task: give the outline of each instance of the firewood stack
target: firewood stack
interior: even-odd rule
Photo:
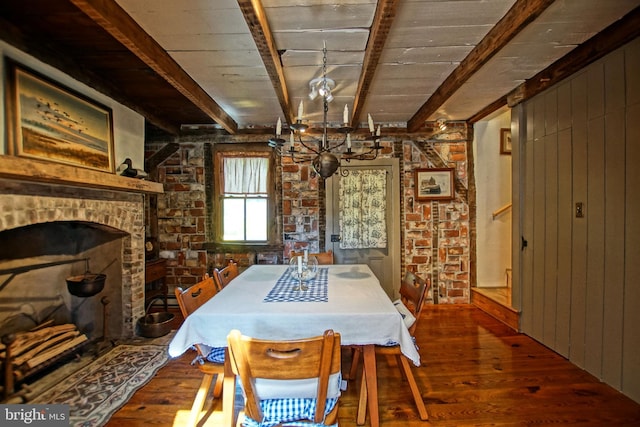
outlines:
[[[51,325],[51,322],[45,322],[33,330],[2,337],[2,344],[0,344],[0,362],[2,362],[4,374],[4,398],[13,392],[14,383],[23,381],[27,377],[43,369],[71,350],[76,348],[89,339],[80,332],[74,324]]]

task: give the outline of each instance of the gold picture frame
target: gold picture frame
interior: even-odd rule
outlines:
[[[35,158],[107,172],[114,173],[112,110],[86,97],[12,61],[7,60],[8,80],[6,96],[8,133],[9,139],[9,153],[18,156]]]
[[[511,155],[512,151],[511,128],[500,128],[500,155]]]
[[[427,169],[416,169],[414,172],[414,183],[415,197],[417,201],[442,200],[452,200],[455,196],[454,173],[454,168],[429,168]]]

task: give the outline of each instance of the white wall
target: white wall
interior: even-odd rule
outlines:
[[[492,213],[511,202],[511,155],[500,155],[500,128],[510,128],[511,116],[510,111],[507,111],[489,120],[477,122],[474,126],[474,165],[477,197],[476,212],[477,241],[476,245],[477,267],[477,287],[497,287],[506,285],[505,270],[511,267],[511,208],[505,211],[493,219]]]
[[[0,76],[3,76],[0,86],[0,129],[2,129],[2,144],[0,144],[0,154],[7,154],[8,150],[6,114],[5,113],[5,84],[6,68],[5,58],[9,58],[27,67],[44,75],[66,87],[74,90],[104,105],[112,110],[114,146],[114,163],[116,168],[126,158],[132,158],[133,166],[140,169],[144,169],[144,117],[110,98],[83,84],[54,68],[0,40]]]

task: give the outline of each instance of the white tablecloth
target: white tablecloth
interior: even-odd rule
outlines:
[[[378,280],[367,265],[332,265],[328,266],[328,302],[264,302],[265,297],[289,266],[283,265],[253,265],[236,278],[220,292],[188,317],[176,334],[169,346],[169,353],[173,358],[181,355],[194,344],[203,344],[213,347],[227,346],[227,336],[230,330],[237,329],[246,335],[264,339],[290,339],[321,335],[328,328],[341,334],[342,345],[355,345],[400,343],[403,354],[419,366],[420,358],[412,339],[400,315],[380,285]]]

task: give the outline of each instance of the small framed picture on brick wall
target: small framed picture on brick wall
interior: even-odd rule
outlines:
[[[416,169],[414,182],[415,196],[417,201],[442,200],[450,200],[454,198],[454,168],[431,168],[429,169]]]

